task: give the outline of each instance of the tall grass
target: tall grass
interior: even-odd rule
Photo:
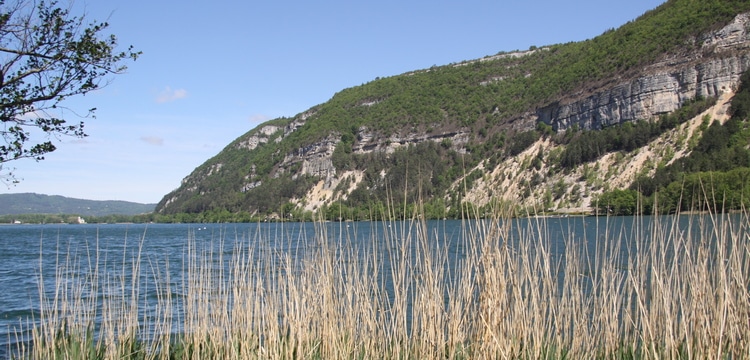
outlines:
[[[567,228],[563,252],[551,242],[553,231],[545,219],[512,220],[499,216],[492,220],[466,221],[456,246],[450,247],[418,217],[401,223],[370,223],[374,228],[369,242],[355,242],[343,231],[335,236],[320,222],[313,239],[295,239],[304,249],[272,249],[261,245],[269,234],[251,234],[252,239],[236,239],[231,256],[202,249],[191,237],[183,258],[182,279],[170,279],[168,265],[153,259],[124,259],[121,274],[104,274],[99,270],[96,247],[88,257],[71,257],[59,260],[54,296],[45,297],[46,289],[40,288],[41,315],[33,329],[33,345],[19,350],[19,358],[46,359],[411,359],[443,358],[571,359],[750,358],[750,243],[747,212],[733,217],[712,214],[691,216],[687,228],[668,218],[637,218],[633,228],[611,229],[609,220],[603,229],[583,229],[607,235],[592,244],[585,244],[586,235]],[[150,304],[144,302],[138,278],[150,276],[158,297]],[[232,241],[224,233],[217,241]]]

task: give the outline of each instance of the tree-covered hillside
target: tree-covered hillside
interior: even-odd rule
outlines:
[[[379,79],[338,92],[328,101],[292,118],[275,119],[243,135],[188,176],[180,187],[163,198],[156,208],[162,214],[191,213],[227,213],[268,214],[298,211],[306,206],[306,196],[317,182],[335,180],[334,197],[347,208],[372,208],[387,201],[412,202],[420,198],[438,207],[455,209],[462,201],[462,190],[484,175],[482,169],[491,169],[509,157],[516,156],[541,137],[550,135],[555,130],[533,119],[537,109],[566,99],[579,98],[597,89],[640,76],[653,64],[702,51],[701,35],[724,26],[738,14],[750,10],[750,1],[717,1],[672,0],[617,29],[610,30],[591,40],[546,46],[518,53],[502,53],[481,59],[431,68]],[[323,154],[327,148],[334,149],[330,157],[336,175],[310,172],[297,157],[317,149]],[[420,141],[394,150],[387,145],[395,139],[406,139],[415,134],[438,139],[430,142]],[[586,161],[569,150],[562,167]],[[466,135],[459,144],[444,135],[457,133]],[[364,151],[364,141],[381,146],[378,151]],[[249,139],[263,138],[254,148],[247,146]],[[262,136],[261,128],[278,129]],[[696,107],[705,106],[713,99],[704,99]],[[457,189],[453,184],[460,178],[464,186]]]
[[[702,125],[703,132],[689,156],[680,159],[666,166],[659,166],[652,176],[639,176],[628,189],[619,189],[603,194],[599,200],[599,210],[626,215],[643,213],[648,214],[655,212],[666,213],[695,210],[708,211],[750,209],[750,71],[743,75],[730,107],[731,117],[725,124],[706,118]]]
[[[155,204],[144,204],[122,201],[100,201],[77,199],[60,196],[56,196],[28,193],[20,194],[0,194],[0,215],[35,214],[73,214],[85,216],[126,215],[134,215],[153,212]]]

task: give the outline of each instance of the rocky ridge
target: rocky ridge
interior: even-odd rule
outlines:
[[[750,68],[750,13],[739,14],[729,25],[698,40],[702,42],[701,51],[676,60],[672,58],[664,60],[646,69],[648,74],[605,88],[594,90],[592,95],[542,107],[525,122],[543,122],[552,126],[555,131],[563,131],[574,126],[588,130],[597,129],[626,122],[647,119],[676,110],[685,102],[698,96],[720,98],[717,106],[707,111],[716,120],[725,121],[727,105],[742,73]],[[627,186],[639,171],[654,171],[643,167],[659,161],[663,146],[655,153],[646,151],[625,162],[614,161],[614,155],[606,156],[590,167],[603,171],[596,184],[577,181],[584,169],[578,169],[576,175],[551,178],[532,192],[532,198],[539,199],[557,182],[567,184],[566,196],[555,199],[555,206],[587,211],[591,209],[590,199],[605,189]],[[482,206],[493,194],[512,199],[524,192],[521,184],[529,184],[532,179],[517,176],[525,159],[537,153],[539,149],[548,154],[553,150],[550,142],[540,141],[517,157],[502,163],[493,169],[487,169],[489,175],[469,192],[467,200]],[[376,136],[360,129],[359,141],[354,146],[355,152],[381,151],[392,152],[395,147],[427,141],[439,141],[450,139],[454,147],[462,150],[470,135],[466,130],[438,135],[412,134],[405,136],[392,136],[385,141],[376,141]],[[321,194],[330,195],[323,190],[335,187],[339,182],[329,176],[319,187],[310,191],[305,198],[312,204],[320,203]],[[328,153],[314,161],[324,167],[327,174],[335,174],[335,169],[329,159],[336,144],[328,140],[327,145]],[[691,135],[702,115],[680,128]],[[676,130],[650,145],[673,143]],[[686,154],[684,149],[673,156],[672,161]],[[616,163],[621,167],[621,171],[607,170]],[[459,187],[461,179],[453,185]],[[587,196],[572,195],[578,192]]]
[[[552,126],[557,131],[563,131],[574,126],[584,129],[598,129],[624,122],[650,118],[676,110],[686,101],[697,97],[718,97],[735,87],[741,74],[750,68],[750,37],[748,33],[750,22],[750,14],[745,13],[737,16],[730,24],[719,30],[698,39],[702,44],[697,52],[676,58],[670,57],[645,69],[646,74],[627,81],[623,81],[612,87],[594,90],[593,94],[582,98],[553,103],[541,108],[537,112],[537,120]]]
[[[575,127],[583,129],[599,129],[624,122],[647,119],[679,109],[684,102],[699,96],[726,99],[737,85],[740,75],[750,68],[750,13],[737,15],[733,21],[722,28],[694,39],[699,45],[693,53],[666,56],[661,60],[642,69],[626,78],[611,79],[607,82],[587,89],[520,115],[510,121],[509,129],[528,130],[540,122],[551,126],[553,130],[560,132]],[[295,149],[273,155],[283,159],[274,166],[273,177],[290,174],[293,179],[308,175],[319,179],[306,194],[291,201],[310,211],[330,201],[345,199],[362,179],[361,172],[345,171],[334,166],[333,155],[338,146],[351,146],[351,151],[356,154],[379,152],[390,154],[400,147],[427,142],[449,144],[450,148],[460,153],[467,151],[466,146],[475,135],[470,128],[439,128],[433,132],[420,128],[388,134],[382,134],[362,126],[357,129],[355,138],[351,145],[342,142],[341,133],[333,132],[326,137]],[[523,191],[519,186],[525,178],[508,175],[523,168],[524,158],[530,153],[554,151],[549,143],[538,142],[525,152],[492,168],[483,169],[488,173],[469,193],[467,199],[482,204],[482,198],[500,194],[504,196]],[[318,108],[313,108],[281,124],[265,125],[251,131],[232,145],[245,151],[253,151],[263,144],[283,141],[305,126],[307,121],[315,117]],[[219,162],[198,169],[183,180],[183,187],[192,193],[201,194],[200,183],[202,179],[218,172],[224,164]],[[556,200],[555,206],[589,207],[586,198],[605,187],[600,185],[581,190],[588,195],[574,199],[562,197]],[[263,184],[252,165],[248,170],[241,186],[234,191],[247,192]],[[572,179],[548,179],[547,186],[554,183],[577,184]],[[332,192],[345,178],[349,181],[346,192]],[[359,102],[357,106],[376,106],[379,100]],[[163,200],[167,205],[178,198],[173,194]],[[607,181],[622,183],[628,181],[611,177]],[[658,154],[652,154],[650,162],[658,161]],[[523,56],[535,53],[531,51],[518,53]],[[496,78],[486,83],[477,83],[476,86],[485,86]],[[600,169],[604,167],[603,163],[595,165]],[[721,114],[721,108],[712,110]],[[516,184],[508,183],[515,178]],[[479,163],[482,168],[487,164]]]

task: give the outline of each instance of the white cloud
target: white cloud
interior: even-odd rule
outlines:
[[[187,91],[184,89],[173,89],[168,86],[157,95],[156,102],[158,103],[162,103],[174,101],[179,99],[184,98],[188,95]]]
[[[49,117],[48,116],[48,115],[37,110],[32,111],[24,113],[19,117],[23,120],[35,120],[39,118]]]
[[[164,143],[164,139],[160,137],[152,136],[144,136],[140,138],[140,140],[148,144],[156,146],[162,146]]]
[[[249,121],[254,124],[259,124],[269,120],[271,119],[267,116],[262,114],[256,114],[249,117]]]

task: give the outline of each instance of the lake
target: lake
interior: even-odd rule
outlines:
[[[392,266],[409,253],[409,261],[431,255],[441,259],[444,281],[458,282],[462,259],[473,252],[483,251],[464,240],[476,236],[495,236],[489,242],[504,242],[512,246],[525,238],[539,239],[538,246],[553,259],[551,263],[564,266],[566,249],[574,245],[584,254],[606,254],[617,258],[623,269],[628,267],[630,253],[636,248],[648,247],[649,238],[657,233],[669,237],[671,233],[688,232],[693,228],[711,226],[717,220],[701,216],[664,216],[660,217],[598,217],[533,218],[510,220],[504,225],[497,225],[499,221],[425,221],[310,223],[200,224],[0,225],[0,345],[0,359],[8,356],[9,345],[30,340],[29,326],[39,321],[41,305],[40,286],[46,299],[54,299],[60,293],[59,280],[107,283],[98,287],[100,292],[119,291],[130,294],[137,283],[137,292],[131,295],[139,299],[139,317],[155,317],[154,306],[163,300],[166,286],[175,313],[184,312],[186,291],[185,269],[209,261],[218,273],[229,272],[238,260],[258,264],[250,267],[256,271],[304,271],[303,267],[286,263],[302,263],[312,253],[328,247],[338,254],[332,258],[342,261],[361,261],[371,266],[387,300],[391,302],[395,287]],[[744,216],[717,216],[720,221],[734,222],[746,232]],[[183,316],[176,314],[171,332],[181,332]],[[424,269],[409,268],[409,277],[421,276]],[[427,239],[427,246],[409,240],[420,236]],[[603,245],[602,239],[615,239],[619,246]],[[97,299],[86,294],[90,289],[83,289],[79,297]],[[151,328],[143,331],[148,335],[159,330]],[[94,321],[101,321],[101,313],[97,313]],[[504,231],[483,231],[490,227]],[[658,229],[651,225],[659,222]]]

